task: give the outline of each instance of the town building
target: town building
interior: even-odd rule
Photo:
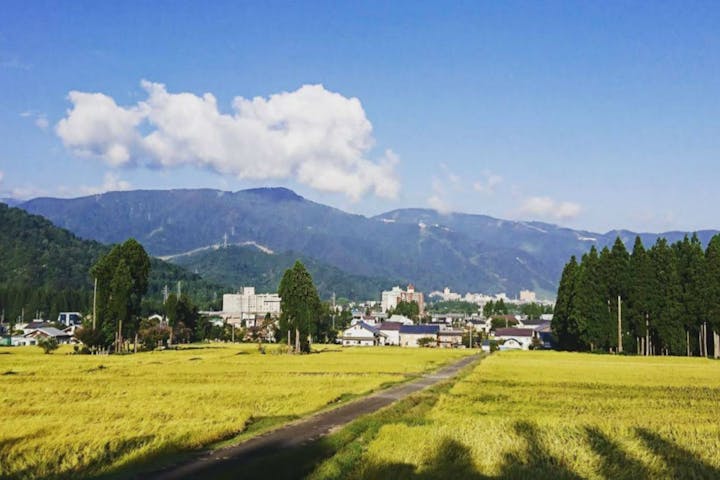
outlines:
[[[279,315],[281,311],[280,306],[281,299],[277,293],[271,293],[257,294],[254,287],[243,287],[240,293],[234,294],[223,294],[223,308],[221,312],[200,312],[203,313],[211,313],[217,316],[224,318],[228,323],[241,324],[248,327],[252,327],[256,326],[256,318],[261,317],[263,318],[268,312],[274,317]]]
[[[499,341],[503,341],[503,344],[499,348],[500,350],[517,349],[528,350],[532,344],[533,340],[537,335],[534,329],[530,328],[497,328],[494,333],[494,338]]]
[[[342,346],[369,346],[384,345],[387,335],[375,327],[362,322],[358,322],[350,327],[343,331],[342,337]]]
[[[389,345],[400,346],[400,329],[403,325],[403,323],[391,321],[387,321],[382,323],[379,327],[379,331],[386,335],[385,341],[385,345]]]
[[[418,342],[421,338],[433,338],[433,345],[437,345],[437,338],[439,330],[439,325],[402,325],[399,331],[400,345],[404,347],[416,347],[420,346]]]
[[[397,307],[397,304],[402,301],[407,302],[417,302],[419,309],[419,313],[421,316],[424,312],[424,298],[422,292],[416,292],[413,285],[411,284],[407,286],[407,290],[403,290],[398,286],[393,287],[391,290],[382,292],[381,301],[381,305],[382,311],[386,312]]]
[[[536,302],[536,294],[534,291],[526,290],[521,290],[519,296],[519,301],[522,303],[532,303]]]

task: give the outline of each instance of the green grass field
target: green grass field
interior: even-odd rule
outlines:
[[[416,395],[385,410],[359,420],[335,434],[300,450],[283,454],[284,458],[267,459],[247,468],[248,478],[257,478],[261,468],[266,474],[273,465],[294,465],[310,478],[421,479],[465,478],[474,479],[633,479],[720,478],[720,362],[702,359],[662,357],[649,358],[550,352],[497,352],[457,380]],[[293,478],[293,471],[277,467],[272,478]]]
[[[223,442],[242,440],[275,426],[412,377],[470,353],[462,350],[318,347],[321,352],[303,356],[260,354],[254,345],[210,344],[177,350],[120,356],[97,356],[71,355],[69,346],[45,356],[38,347],[0,348],[0,407],[3,411],[0,432],[0,478],[44,478],[98,475],[130,470],[182,452]]]

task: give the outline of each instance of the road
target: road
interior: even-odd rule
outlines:
[[[331,410],[318,413],[253,438],[240,444],[212,451],[205,451],[187,460],[141,476],[158,480],[171,480],[203,477],[205,471],[222,469],[222,463],[232,464],[235,469],[238,463],[270,454],[313,441],[349,423],[359,417],[376,411],[421,390],[454,376],[465,367],[481,358],[481,355],[472,355],[436,371],[425,374],[416,380],[383,390]]]

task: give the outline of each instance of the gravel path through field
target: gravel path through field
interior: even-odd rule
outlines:
[[[421,390],[454,376],[465,367],[481,358],[481,355],[471,355],[438,370],[423,375],[416,380],[386,389],[349,403],[332,410],[322,412],[289,424],[248,440],[240,444],[212,451],[205,451],[190,459],[137,478],[150,478],[160,480],[199,478],[208,478],[203,474],[210,470],[217,471],[225,464],[232,465],[234,469],[243,461],[275,453],[289,447],[293,447],[313,441],[354,420],[363,415],[368,414]]]

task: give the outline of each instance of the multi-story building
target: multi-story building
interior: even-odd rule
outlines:
[[[383,291],[381,305],[383,311],[386,312],[397,307],[397,304],[401,301],[408,302],[417,302],[419,309],[419,313],[421,316],[424,312],[424,300],[422,292],[416,292],[413,285],[411,284],[407,286],[407,290],[403,290],[398,286],[393,287],[390,291]]]
[[[254,287],[243,287],[240,293],[234,294],[223,294],[223,308],[222,312],[222,316],[226,318],[229,323],[240,323],[245,322],[246,326],[254,326],[255,320],[257,316],[263,316],[269,313],[273,316],[280,315],[280,303],[281,299],[277,293],[256,294]]]
[[[534,291],[526,290],[521,290],[520,292],[519,299],[521,303],[532,303],[536,302],[536,294]]]

